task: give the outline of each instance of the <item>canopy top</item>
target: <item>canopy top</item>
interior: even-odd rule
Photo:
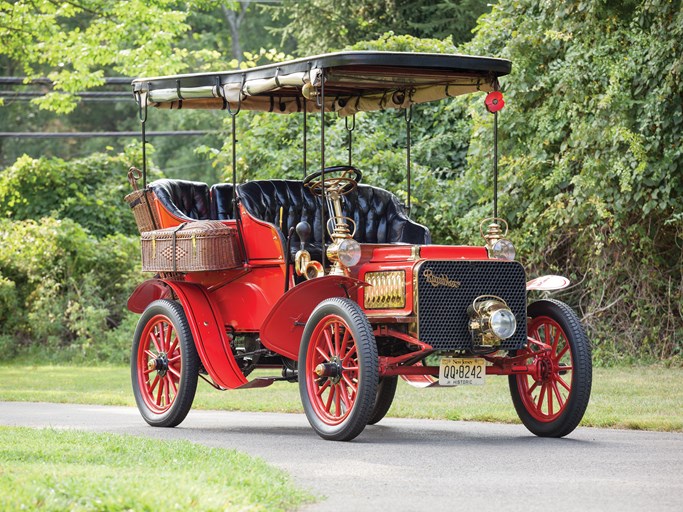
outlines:
[[[162,108],[241,109],[287,113],[303,111],[304,101],[309,112],[321,108],[320,87],[324,78],[325,100],[325,111],[334,111],[343,116],[361,111],[380,110],[387,108],[406,108],[415,103],[427,102],[476,91],[489,91],[497,88],[497,78],[510,73],[511,61],[495,58],[445,54],[366,51],[332,53],[240,70],[134,79],[132,83],[136,99],[142,105],[150,105]]]

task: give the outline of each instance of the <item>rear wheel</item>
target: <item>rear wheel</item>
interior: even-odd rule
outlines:
[[[527,354],[526,364],[535,367],[532,374],[509,375],[509,382],[513,403],[522,422],[534,434],[545,437],[562,437],[573,431],[582,419],[588,404],[592,381],[592,365],[590,344],[576,314],[564,303],[554,300],[542,300],[530,304],[528,314],[531,318],[528,329],[528,336],[539,343],[529,342],[529,346],[516,354]]]
[[[360,434],[370,419],[375,402],[378,382],[378,359],[376,343],[370,324],[358,304],[346,298],[331,298],[322,302],[314,309],[305,327],[299,354],[299,386],[303,407],[310,424],[321,437],[329,440],[348,441]]]
[[[377,423],[383,419],[391,407],[396,391],[398,379],[398,376],[389,376],[381,378],[377,387],[376,397],[372,413],[368,422],[369,426]]]
[[[134,393],[139,411],[149,425],[163,427],[175,427],[183,421],[190,409],[195,395],[199,370],[199,359],[188,323],[182,307],[178,303],[167,300],[159,300],[150,304],[141,316],[136,329],[131,356],[131,374]]]

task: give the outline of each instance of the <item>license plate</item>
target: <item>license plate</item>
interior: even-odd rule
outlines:
[[[443,357],[440,359],[439,386],[474,385],[484,385],[486,372],[485,367],[485,360],[481,358],[461,358]]]

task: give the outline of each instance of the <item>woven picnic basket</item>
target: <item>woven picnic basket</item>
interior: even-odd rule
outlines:
[[[137,182],[142,175],[141,171],[134,167],[131,167],[128,172],[128,179],[134,191],[124,197],[124,199],[129,205],[135,218],[136,224],[140,233],[156,230],[161,226],[157,211],[151,199],[152,193],[148,188],[139,191]]]
[[[223,270],[234,268],[241,266],[241,259],[236,229],[214,220],[205,220],[184,223],[179,226],[170,228],[145,232],[141,234],[142,270],[146,272],[171,272],[178,273]]]

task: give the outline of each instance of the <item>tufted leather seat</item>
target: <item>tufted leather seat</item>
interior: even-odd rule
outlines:
[[[272,224],[279,230],[284,245],[285,234],[303,220],[312,226],[312,237],[306,247],[314,259],[320,259],[322,255],[321,224],[322,201],[298,180],[256,180],[237,186],[237,195],[247,211],[256,218]],[[385,190],[367,185],[358,184],[358,188],[342,198],[343,214],[353,219],[357,226],[354,238],[361,243],[396,243],[429,244],[431,239],[428,229],[408,218],[396,196]],[[165,208],[176,217],[186,221],[212,219],[225,220],[234,218],[232,183],[215,184],[210,188],[204,183],[179,180],[161,179],[149,185]],[[292,246],[293,250],[298,249],[298,243]],[[292,242],[299,242],[295,234]]]
[[[180,180],[162,179],[150,183],[149,187],[155,194],[158,199],[169,212],[180,219],[188,221],[209,219],[210,213],[209,187],[205,183]]]
[[[342,198],[342,210],[344,215],[351,218],[356,224],[356,233],[354,238],[361,243],[395,243],[399,242],[415,244],[431,244],[431,237],[428,229],[408,218],[401,203],[395,195],[385,190],[371,186],[359,184],[357,189]]]
[[[238,186],[238,195],[246,210],[255,217],[282,228],[283,235],[300,221],[307,221],[313,230],[311,243],[306,245],[314,259],[321,257],[321,200],[310,192],[301,181],[291,180],[265,180],[249,182]],[[357,228],[354,238],[361,243],[397,243],[428,244],[432,241],[427,228],[410,220],[406,215],[396,196],[382,189],[366,185],[359,185],[355,191],[343,197],[342,202],[343,214],[355,220]],[[282,207],[282,221],[280,217],[280,207]]]
[[[210,213],[211,219],[220,220],[228,220],[234,218],[233,205],[233,188],[232,184],[226,183],[222,183],[211,186],[210,191],[211,204],[210,207]]]

